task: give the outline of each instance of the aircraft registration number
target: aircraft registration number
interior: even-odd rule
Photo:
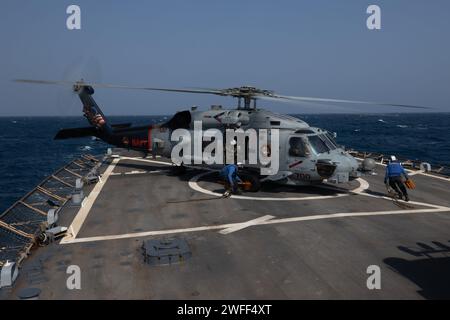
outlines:
[[[291,175],[291,178],[295,180],[311,180],[311,178],[310,174],[304,173],[293,173],[295,174]]]

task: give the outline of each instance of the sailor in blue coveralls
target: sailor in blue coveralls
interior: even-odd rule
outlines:
[[[390,185],[398,195],[399,199],[403,199],[404,196],[405,201],[409,201],[408,193],[402,178],[408,179],[408,175],[406,171],[398,161],[395,156],[391,156],[390,161],[386,168],[384,183]]]
[[[230,195],[230,192],[235,193],[239,192],[238,191],[238,183],[243,181],[239,178],[238,173],[238,166],[234,164],[229,164],[224,167],[220,172],[220,176],[228,183],[229,188],[230,189],[226,191],[224,195],[226,196]]]

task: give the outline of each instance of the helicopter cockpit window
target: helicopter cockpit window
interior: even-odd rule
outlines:
[[[322,134],[318,136],[325,142],[325,143],[330,150],[333,150],[337,148],[334,142],[329,138],[328,134]]]
[[[329,147],[326,144],[318,135],[313,135],[315,136],[308,136],[308,139],[312,147],[317,154],[318,154],[330,151]]]
[[[302,137],[291,137],[289,141],[290,146],[289,151],[289,155],[295,157],[305,157],[309,155],[310,153],[309,149]]]
[[[338,147],[338,146],[334,138],[330,133],[326,133],[326,137],[333,143],[336,148]]]

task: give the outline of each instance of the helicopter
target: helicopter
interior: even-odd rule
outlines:
[[[277,130],[280,139],[277,149],[279,155],[277,171],[273,174],[260,174],[261,163],[251,164],[245,159],[240,165],[240,176],[244,176],[251,184],[250,191],[258,191],[262,182],[269,181],[284,185],[303,186],[319,184],[325,181],[336,184],[346,183],[361,176],[361,169],[357,160],[335,141],[335,134],[324,129],[311,126],[304,121],[289,115],[279,114],[257,107],[257,100],[270,101],[344,104],[366,104],[398,107],[427,109],[427,107],[400,104],[380,103],[363,101],[279,95],[273,91],[260,89],[250,86],[245,86],[222,89],[202,88],[190,88],[184,89],[172,88],[136,87],[120,85],[89,83],[82,80],[74,82],[68,81],[57,81],[17,79],[16,82],[37,84],[60,85],[69,85],[79,97],[83,106],[83,113],[90,125],[86,127],[61,129],[53,139],[63,139],[87,137],[96,137],[113,146],[142,152],[145,157],[149,154],[170,158],[177,141],[171,140],[171,134],[179,128],[192,132],[197,121],[201,121],[204,129],[216,129],[223,131],[230,129],[258,129]],[[212,105],[209,110],[202,111],[193,106],[190,110],[179,111],[166,122],[133,127],[131,123],[111,124],[93,98],[94,88],[112,88],[183,93],[208,94],[238,98],[238,103],[235,109],[226,109],[219,105]],[[266,155],[271,153],[271,143],[256,146],[264,149]],[[218,164],[206,165],[203,161],[200,166],[218,167]],[[248,147],[248,143],[244,147],[247,156]],[[184,164],[178,164],[181,169]]]

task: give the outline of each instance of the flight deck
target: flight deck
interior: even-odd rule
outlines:
[[[374,175],[365,175],[346,184],[292,187],[266,183],[258,193],[246,192],[223,199],[224,187],[217,182],[217,172],[191,167],[183,175],[175,175],[170,160],[162,158],[142,157],[137,153],[115,150],[116,156],[106,157],[100,167],[101,179],[95,184],[84,187],[85,198],[81,206],[64,205],[60,211],[58,224],[68,227],[67,236],[46,246],[32,249],[29,257],[24,260],[14,287],[1,289],[1,299],[16,299],[21,289],[32,287],[41,289],[39,299],[418,299],[450,298],[450,214],[449,179],[418,172],[411,173],[418,188],[410,191],[410,203],[388,197],[383,183],[384,167],[378,164]],[[152,240],[168,243],[175,239],[187,245],[190,254],[169,263],[149,263],[144,257],[143,241]],[[68,266],[77,265],[81,272],[81,289],[67,289]],[[381,289],[368,289],[369,266],[379,266],[381,273]]]

